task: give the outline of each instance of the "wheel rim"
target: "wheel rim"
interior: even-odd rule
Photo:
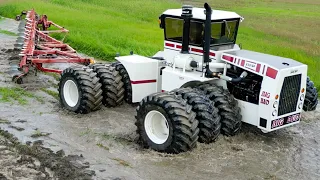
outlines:
[[[167,141],[167,140],[169,136],[169,125],[167,120],[162,113],[154,110],[148,113],[145,118],[144,124],[147,135],[151,141],[152,141],[157,144],[162,144]]]
[[[74,81],[70,80],[67,80],[64,85],[63,89],[63,93],[65,101],[70,107],[74,107],[78,102],[79,98],[78,88]]]

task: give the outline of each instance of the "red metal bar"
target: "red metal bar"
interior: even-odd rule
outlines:
[[[47,58],[48,59],[42,58],[38,58],[40,59],[31,59],[32,63],[87,63],[91,61],[87,59],[77,58],[53,58],[55,59]]]
[[[41,65],[37,64],[36,65],[37,69],[44,72],[50,72],[57,73],[61,74],[62,72],[62,70],[56,69],[43,68]]]

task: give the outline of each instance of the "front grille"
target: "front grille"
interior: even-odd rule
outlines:
[[[301,74],[297,75],[291,76],[288,77],[285,77],[280,95],[279,107],[278,112],[278,116],[296,111],[297,104],[299,96],[301,84]]]

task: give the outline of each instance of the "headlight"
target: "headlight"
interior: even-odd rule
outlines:
[[[275,110],[272,112],[272,116],[276,116],[277,112],[277,110]]]
[[[299,109],[301,109],[303,105],[302,101],[298,106]]]
[[[300,101],[303,101],[304,99],[304,95],[303,93],[300,97]]]
[[[274,108],[277,108],[278,106],[278,102],[276,100],[273,105]]]

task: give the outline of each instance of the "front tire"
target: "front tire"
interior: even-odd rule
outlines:
[[[192,106],[192,110],[196,113],[196,118],[199,122],[199,139],[198,141],[202,143],[210,143],[216,140],[219,135],[220,135],[221,124],[220,120],[222,119],[218,113],[219,110],[214,106],[214,104],[203,92],[196,89],[188,88],[181,88],[173,91],[174,92],[178,95],[180,95],[186,100],[188,104]]]
[[[214,102],[216,107],[219,109],[219,114],[221,117],[221,133],[227,136],[233,136],[239,133],[242,125],[242,121],[241,110],[238,106],[238,104],[232,94],[231,94],[226,90],[214,84],[203,84],[197,88],[203,91],[204,91],[206,95],[210,98],[210,100]]]
[[[101,83],[99,83],[99,79],[93,71],[93,70],[87,67],[83,66],[73,66],[66,69],[62,72],[58,87],[60,102],[62,106],[71,111],[78,113],[86,114],[93,111],[100,109],[102,102],[103,97],[102,96]]]
[[[314,111],[316,109],[318,102],[318,93],[316,87],[314,87],[314,85],[313,80],[312,82],[308,76],[307,78],[307,82],[306,93],[303,108],[304,111]]]
[[[155,93],[144,98],[139,104],[136,110],[137,111],[136,118],[137,133],[139,134],[139,142],[145,147],[149,147],[152,149],[160,152],[175,153],[185,152],[196,147],[199,132],[198,125],[199,122],[195,119],[196,114],[192,111],[192,107],[185,102],[181,97],[173,94],[165,93]]]

